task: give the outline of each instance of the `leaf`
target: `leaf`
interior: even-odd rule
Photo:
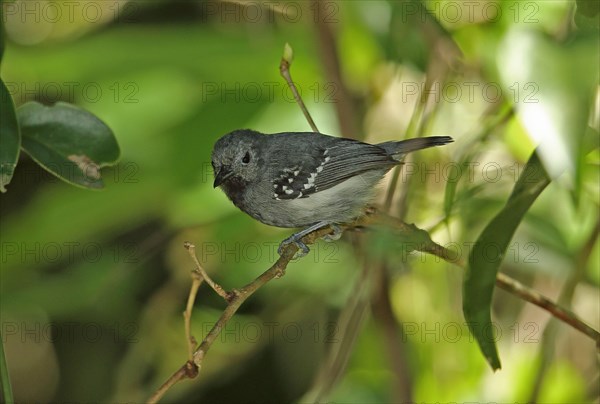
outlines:
[[[518,116],[531,139],[540,145],[538,152],[545,168],[551,177],[573,189],[579,194],[582,181],[581,175],[582,139],[585,134],[599,79],[599,67],[598,35],[582,34],[565,43],[559,43],[539,33],[520,28],[510,30],[499,49],[498,62],[502,85],[514,104]]]
[[[469,256],[468,266],[463,285],[463,312],[470,330],[477,341],[483,354],[494,370],[500,369],[500,363],[493,333],[493,325],[491,319],[491,303],[498,270],[510,242],[516,229],[527,211],[540,194],[550,182],[550,177],[543,167],[536,150],[531,156],[516,184],[505,206],[491,221],[485,228],[476,242]]]
[[[468,172],[470,168],[470,162],[474,160],[472,155],[468,155],[460,161],[457,165],[453,166],[451,170],[448,175],[448,179],[446,183],[444,198],[444,213],[447,220],[450,216],[453,208],[456,201],[455,198],[458,184],[463,177],[463,174]]]
[[[61,179],[78,186],[97,189],[104,187],[100,172],[101,167],[114,165],[119,157],[120,151],[116,140],[110,128],[93,114],[70,104],[59,102],[52,106],[45,106],[37,102],[29,102],[20,107],[17,112],[22,134],[22,147],[34,160],[47,170]]]
[[[21,143],[21,138],[13,101],[11,96],[3,81],[0,79],[0,143],[2,146],[0,149],[0,192],[6,192],[5,186],[9,184],[12,178],[18,160]]]

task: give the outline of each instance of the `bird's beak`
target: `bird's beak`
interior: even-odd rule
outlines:
[[[223,166],[218,172],[216,172],[214,181],[213,186],[215,188],[219,186],[229,178],[233,173],[227,166]]]

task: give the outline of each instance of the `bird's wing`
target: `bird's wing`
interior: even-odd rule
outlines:
[[[398,164],[383,148],[349,139],[337,139],[324,147],[309,148],[302,158],[276,174],[273,183],[273,199],[292,199],[303,198],[332,187],[354,176],[373,169],[388,169]]]

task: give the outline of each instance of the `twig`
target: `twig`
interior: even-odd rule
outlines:
[[[227,301],[229,301],[230,297],[226,291],[218,284],[213,281],[206,272],[201,265],[198,260],[195,253],[195,245],[189,242],[185,242],[184,246],[188,251],[190,255],[196,266],[196,269],[198,272],[211,288],[220,296]]]
[[[193,360],[193,354],[195,347],[196,349],[197,342],[191,333],[191,316],[193,307],[198,290],[202,283],[203,279],[199,273],[194,270],[191,274],[192,279],[192,283],[188,297],[186,308],[183,314],[185,331],[186,343],[188,347],[188,360],[191,361]]]
[[[274,278],[281,278],[285,273],[285,269],[299,248],[294,244],[289,244],[284,247],[283,253],[273,265],[253,281],[240,289],[235,289],[228,293],[228,304],[221,316],[200,344],[192,354],[192,360],[189,360],[168,378],[166,382],[148,399],[148,403],[157,403],[171,387],[178,382],[187,378],[191,379],[195,378],[198,374],[205,356],[207,352],[222,330],[246,299],[262,286]],[[309,234],[302,238],[302,242],[306,244],[312,244],[318,239],[331,232],[330,228],[323,228]],[[190,243],[186,242],[185,246],[190,252]],[[197,259],[194,254],[194,263]]]
[[[280,65],[280,73],[286,81],[290,88],[293,94],[295,99],[302,111],[306,119],[311,127],[313,131],[319,133],[319,131],[317,127],[298,92],[296,87],[291,77],[290,70],[289,71],[293,58],[293,51],[290,45],[287,42],[284,47],[284,54],[281,60]]]
[[[600,233],[600,221],[597,221],[595,226],[587,240],[583,245],[575,258],[572,271],[564,284],[558,298],[558,303],[569,309],[571,306],[573,297],[576,287],[579,283],[584,275],[590,255]],[[530,402],[535,402],[539,401],[539,396],[544,381],[555,353],[555,343],[559,331],[557,317],[553,317],[548,322],[542,334],[542,343],[539,352],[539,365],[533,383],[533,388],[530,397]]]
[[[496,280],[496,285],[501,288],[520,298],[536,305],[552,314],[553,316],[588,336],[595,341],[598,347],[600,347],[600,333],[588,325],[576,315],[533,289],[526,286],[514,279],[502,273],[498,273]],[[430,237],[428,233],[412,224],[408,224],[402,221],[392,217],[381,215],[371,217],[371,223],[390,224],[405,237],[420,241],[415,246],[415,250],[431,254],[461,267],[465,266],[464,262],[457,257],[456,253],[434,242]]]
[[[502,273],[498,273],[496,281],[497,286],[525,300],[538,306],[552,314],[556,318],[571,326],[589,337],[595,341],[598,347],[600,347],[600,333],[585,323],[572,312],[564,308],[535,290],[528,287],[522,284],[516,280]]]
[[[196,377],[199,371],[198,367],[192,362],[188,361],[172,375],[167,380],[148,400],[147,403],[151,404],[157,403],[171,387],[181,380],[188,378],[192,379]]]

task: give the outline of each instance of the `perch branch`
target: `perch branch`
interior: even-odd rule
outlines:
[[[193,379],[197,376],[206,354],[222,330],[244,302],[249,297],[261,287],[274,278],[278,278],[284,275],[287,266],[299,248],[294,244],[289,244],[284,247],[282,255],[273,265],[254,280],[240,289],[234,289],[228,293],[228,304],[220,317],[192,355],[193,360],[189,360],[173,374],[169,378],[152,396],[147,402],[155,403],[176,383],[187,378]],[[420,241],[414,244],[414,250],[434,255],[448,262],[464,267],[464,262],[456,258],[456,254],[450,250],[434,242],[427,232],[413,225],[386,215],[379,214],[372,210],[355,223],[339,227],[343,230],[348,230],[382,225],[390,226],[405,238]],[[586,324],[573,313],[532,289],[505,274],[499,273],[496,282],[497,286],[522,299],[534,304],[547,311],[555,317],[588,336],[600,346],[600,333]],[[308,245],[314,244],[316,240],[331,232],[331,228],[323,228],[309,234],[302,238],[302,242]]]
[[[197,377],[206,353],[227,323],[233,316],[248,297],[265,284],[274,278],[282,277],[285,273],[285,269],[299,248],[294,244],[289,244],[284,247],[283,253],[273,265],[254,280],[240,289],[234,289],[230,292],[226,293],[228,304],[220,317],[209,332],[204,338],[201,343],[191,355],[192,360],[189,360],[168,378],[153,394],[147,401],[149,403],[157,403],[172,386],[178,382],[187,378],[192,379]],[[301,239],[306,244],[313,244],[318,239],[331,232],[331,228],[323,228],[309,234]],[[191,289],[188,301],[188,308],[190,311],[187,315],[191,317],[191,308],[193,305],[192,291],[195,294]],[[194,262],[197,262],[193,248],[190,248],[191,243],[185,243],[184,247],[194,255]],[[186,335],[189,341],[190,336],[186,326]],[[190,305],[190,298],[192,301]]]

